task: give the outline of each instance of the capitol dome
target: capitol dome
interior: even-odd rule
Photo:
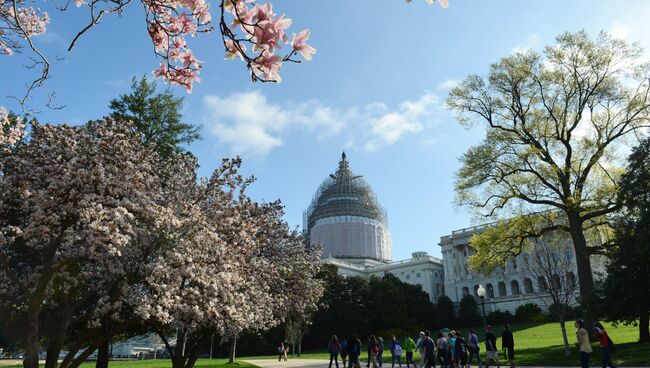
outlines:
[[[370,259],[383,262],[389,262],[392,258],[392,244],[390,234],[387,229],[386,212],[378,202],[370,186],[365,182],[361,176],[354,175],[350,169],[344,152],[337,171],[324,181],[315,194],[310,206],[304,213],[304,228],[309,241],[323,245],[323,256],[347,259]]]

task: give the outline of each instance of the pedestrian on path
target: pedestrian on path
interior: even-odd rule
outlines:
[[[341,346],[338,339],[336,335],[332,335],[332,336],[328,344],[328,352],[330,353],[329,368],[333,367],[332,366],[332,362],[334,361],[336,366],[336,368],[339,368],[338,361],[338,357],[341,347]]]
[[[515,368],[516,366],[515,358],[514,343],[514,337],[512,332],[509,328],[509,324],[504,324],[502,334],[502,349],[506,351],[506,357],[510,364],[510,368]]]
[[[379,367],[382,368],[383,366],[383,359],[384,343],[384,339],[380,336],[377,337],[377,342],[379,347],[379,351],[377,356],[378,360]]]
[[[373,335],[372,334],[369,340],[369,345],[370,357],[369,364],[372,364],[372,367],[375,368],[379,367],[378,362],[378,355],[380,351],[379,343],[377,338]]]
[[[349,368],[360,368],[360,362],[359,358],[361,351],[362,347],[361,340],[355,336],[352,336],[349,342]]]
[[[497,346],[497,340],[496,336],[493,332],[491,325],[487,325],[486,328],[486,368],[490,367],[489,366],[491,361],[495,362],[498,368],[500,367]]]
[[[610,367],[613,368],[617,368],[614,364],[611,359],[611,354],[613,353],[613,349],[614,345],[612,341],[604,327],[599,321],[594,324],[596,333],[599,338],[599,343],[601,351],[601,360],[602,368]]]
[[[349,344],[348,340],[344,337],[340,340],[340,346],[341,346],[340,350],[340,354],[343,367],[347,367],[346,363],[349,352]]]
[[[456,358],[457,360],[456,353],[456,331],[452,330],[449,335],[449,340],[448,338],[449,346],[449,354],[451,358],[450,360],[451,366],[455,368],[456,366]]]
[[[438,337],[436,342],[437,346],[437,354],[439,363],[441,368],[450,367],[449,360],[449,345],[447,340],[441,331],[439,332]]]
[[[468,363],[471,367],[475,356],[477,359],[478,367],[482,367],[482,363],[480,355],[480,347],[478,337],[474,330],[470,328],[470,332],[468,336],[469,359]]]
[[[589,339],[589,335],[587,331],[584,327],[584,323],[583,320],[576,320],[574,324],[576,331],[577,340],[576,345],[580,351],[580,360],[582,368],[589,368],[589,360],[592,350]]]
[[[395,362],[397,359],[398,365],[401,368],[401,358],[403,353],[403,349],[400,343],[395,335],[393,335],[390,347],[391,357],[391,368],[395,368]]]
[[[426,340],[425,332],[421,331],[419,335],[419,337],[416,344],[416,348],[418,351],[420,355],[420,366],[424,366],[425,357],[423,343],[424,345],[425,338]]]
[[[425,360],[424,361],[424,368],[431,368],[435,367],[435,343],[431,338],[430,331],[426,330],[425,332],[425,338],[423,342],[423,348]]]
[[[410,368],[410,364],[412,364],[414,368],[417,368],[417,366],[413,360],[413,355],[416,348],[416,345],[414,341],[411,337],[407,336],[406,337],[404,341],[404,350],[406,353],[406,364],[407,368]]]
[[[285,339],[283,342],[284,351],[283,353],[283,357],[284,361],[288,361],[288,354],[290,346],[289,342]]]
[[[455,344],[456,356],[459,368],[469,368],[468,359],[468,351],[469,349],[467,343],[463,337],[461,331],[457,329],[456,334],[456,340]]]

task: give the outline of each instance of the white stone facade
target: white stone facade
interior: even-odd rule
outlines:
[[[334,216],[316,220],[309,233],[310,241],[323,245],[323,256],[328,257],[338,257],[383,260],[391,261],[392,257],[392,243],[390,235],[383,223],[370,218],[357,216]]]

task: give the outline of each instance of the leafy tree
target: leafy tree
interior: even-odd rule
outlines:
[[[109,106],[112,112],[111,116],[119,121],[133,121],[135,130],[139,133],[144,144],[155,143],[159,155],[164,159],[168,159],[174,155],[184,152],[182,145],[190,143],[200,138],[198,127],[182,122],[182,115],[183,97],[175,97],[170,88],[158,94],[156,82],[149,82],[144,75],[140,80],[133,78],[131,85],[131,93],[122,95],[118,98],[111,100]]]
[[[456,320],[453,303],[449,297],[444,295],[438,298],[438,302],[436,306],[436,310],[437,314],[436,316],[439,323],[446,327],[452,326],[455,324]]]
[[[607,276],[602,287],[602,296],[594,305],[599,314],[610,320],[639,325],[639,341],[644,342],[650,341],[649,321],[650,309],[650,300],[647,296],[647,291],[643,286],[648,284],[647,278],[650,272],[650,137],[637,146],[629,158],[629,166],[621,181],[620,190],[620,199],[625,206],[625,212],[619,216],[617,223],[616,241],[617,247],[611,251],[611,260],[607,267]]]
[[[460,325],[465,326],[476,326],[482,324],[482,318],[475,298],[470,295],[465,295],[461,300],[459,306],[458,317],[458,321]]]
[[[477,253],[470,259],[472,267],[486,273],[504,264],[506,259],[533,245],[534,239],[551,232],[562,231],[571,237],[575,249],[580,293],[583,303],[592,294],[593,282],[590,256],[603,253],[608,243],[599,242],[610,234],[604,216],[621,209],[616,199],[617,179],[620,173],[613,156],[622,139],[650,125],[650,70],[640,57],[642,51],[638,45],[615,39],[602,32],[596,39],[583,32],[559,34],[554,45],[547,46],[542,53],[530,51],[509,56],[492,65],[486,79],[472,74],[449,93],[448,105],[457,112],[459,122],[468,126],[480,122],[486,124],[487,132],[483,142],[469,149],[462,157],[462,167],[457,174],[456,189],[458,203],[475,211],[480,216],[496,219],[509,218],[470,240]]]

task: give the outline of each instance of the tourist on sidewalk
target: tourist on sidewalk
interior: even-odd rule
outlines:
[[[417,368],[417,366],[413,360],[413,355],[416,348],[416,345],[414,341],[411,337],[407,336],[406,337],[404,341],[404,350],[406,353],[406,364],[407,368],[410,368],[410,364],[412,364],[414,368]]]
[[[496,364],[498,368],[500,367],[498,352],[497,347],[497,340],[496,336],[493,332],[491,325],[487,325],[486,328],[486,368],[488,368],[492,360]]]
[[[391,368],[394,368],[395,364],[396,359],[399,367],[401,368],[401,357],[403,353],[403,349],[400,343],[395,335],[393,335],[391,342],[390,348],[391,356]]]
[[[514,337],[512,332],[509,328],[509,324],[504,324],[502,334],[502,347],[506,352],[506,356],[511,368],[515,368],[516,367],[514,347]]]
[[[347,367],[346,363],[349,352],[349,345],[348,341],[344,336],[340,341],[340,355],[343,367]]]
[[[467,343],[463,337],[460,330],[456,330],[456,335],[455,348],[456,352],[455,355],[457,360],[458,368],[469,368],[468,361],[468,351],[469,349]]]
[[[420,366],[424,366],[425,357],[423,344],[426,338],[425,334],[424,332],[420,332],[419,337],[416,344],[416,348],[420,355]]]
[[[481,367],[482,363],[480,355],[480,347],[478,337],[474,330],[470,328],[470,333],[468,337],[469,359],[468,363],[470,366],[473,362],[475,356],[477,359],[478,366]]]
[[[442,333],[438,333],[438,338],[436,342],[437,346],[437,354],[439,363],[442,368],[449,367],[449,346],[448,341]]]
[[[330,355],[329,368],[333,367],[332,366],[332,361],[334,361],[336,366],[336,368],[339,368],[338,361],[338,357],[341,347],[341,346],[338,339],[336,335],[332,335],[331,339],[329,342],[328,347],[328,351]]]
[[[577,340],[576,345],[580,351],[580,360],[582,368],[589,368],[589,361],[592,350],[589,339],[589,335],[587,331],[584,327],[584,322],[581,320],[576,320],[574,325],[577,331],[576,332]]]
[[[377,357],[378,363],[380,368],[384,367],[383,366],[383,359],[384,343],[384,339],[380,336],[377,337],[377,342],[379,347],[379,351]]]
[[[594,324],[596,333],[599,338],[599,343],[602,355],[601,362],[603,368],[609,367],[616,368],[614,364],[611,359],[611,354],[613,351],[613,343],[607,332],[604,327],[599,321]]]
[[[456,331],[452,330],[449,335],[449,340],[448,338],[449,344],[449,348],[450,362],[451,366],[455,368],[456,366],[456,358],[457,360],[456,353],[455,345],[456,341]]]
[[[377,368],[379,367],[378,362],[378,355],[380,351],[379,343],[377,339],[374,335],[371,335],[369,341],[369,345],[370,357],[369,364],[373,364],[372,365],[373,368]]]
[[[348,368],[360,368],[360,361],[359,359],[362,348],[361,340],[355,336],[352,336],[349,341],[349,364]]]
[[[423,342],[423,353],[425,358],[424,361],[424,368],[431,368],[435,367],[435,344],[431,337],[430,333],[427,329],[424,333],[425,333],[425,338]]]

